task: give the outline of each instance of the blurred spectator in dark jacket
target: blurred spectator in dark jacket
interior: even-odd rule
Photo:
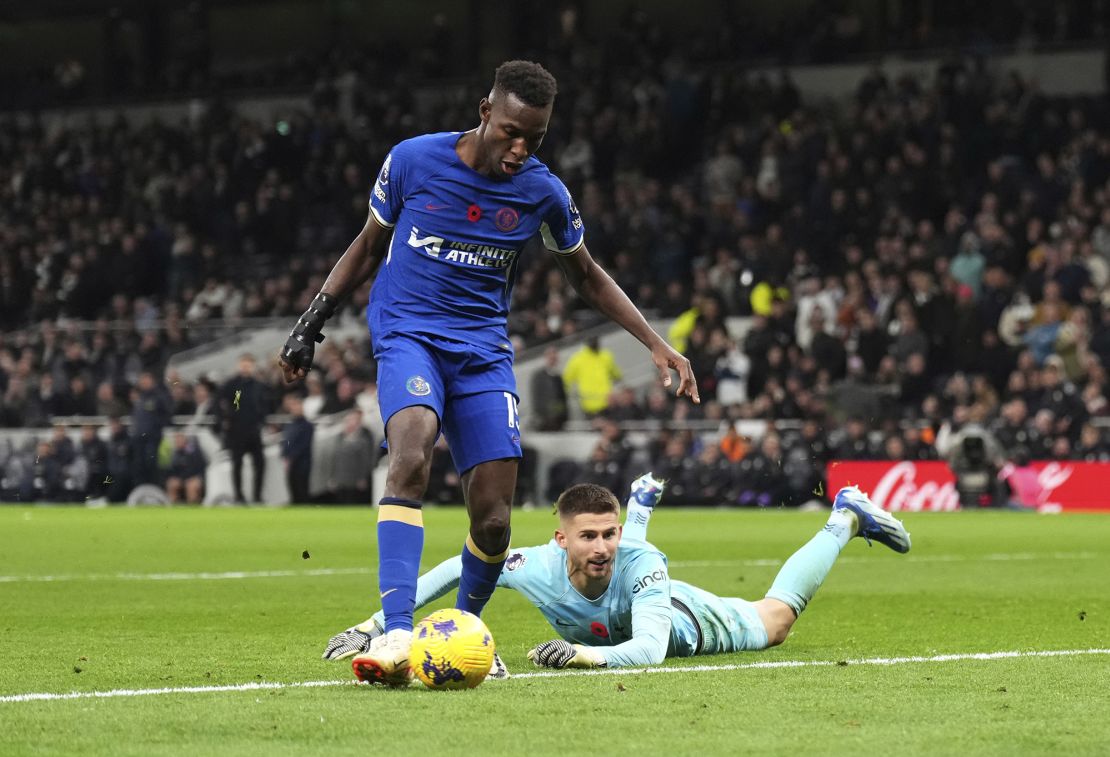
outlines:
[[[1038,408],[1051,410],[1059,422],[1056,429],[1057,433],[1071,434],[1086,420],[1086,409],[1082,400],[1074,385],[1064,375],[1064,360],[1055,354],[1046,360],[1040,376],[1042,391]]]
[[[133,472],[135,485],[148,483],[159,484],[158,449],[162,440],[163,431],[171,421],[171,410],[170,399],[164,388],[157,383],[153,374],[148,371],[142,371],[132,397],[133,406],[131,430],[134,464]]]
[[[128,404],[117,396],[113,383],[109,381],[103,381],[98,386],[96,392],[96,403],[95,414],[108,417],[128,415],[129,411]]]
[[[88,425],[82,427],[80,440],[79,455],[86,461],[87,475],[84,495],[88,498],[97,498],[105,496],[107,489],[105,481],[110,469],[110,452],[108,444],[100,437],[96,426]]]
[[[838,419],[855,417],[868,419],[873,424],[880,416],[880,388],[868,379],[863,361],[856,355],[847,360],[848,369],[846,375],[831,387],[830,405]]]
[[[252,502],[260,502],[265,470],[265,460],[261,437],[261,431],[268,409],[269,400],[267,387],[255,378],[255,361],[253,355],[245,354],[239,358],[238,374],[227,380],[221,388],[218,399],[219,413],[226,447],[230,452],[232,463],[232,480],[236,503],[245,503],[242,482],[242,463],[244,455],[249,455],[252,463],[253,477]]]
[[[856,353],[863,362],[865,371],[873,376],[878,370],[880,360],[886,355],[889,341],[887,335],[881,330],[877,319],[872,311],[867,308],[859,308],[856,316],[858,327],[856,334]]]
[[[780,439],[776,433],[768,432],[760,441],[758,449],[741,460],[738,472],[739,504],[748,506],[771,507],[782,506],[786,492],[786,479],[782,466],[782,453]]]
[[[173,450],[166,479],[166,492],[171,503],[182,503],[197,504],[203,502],[205,475],[208,461],[197,443],[196,439],[182,432],[174,433]]]
[[[624,477],[625,473],[621,465],[613,456],[609,444],[600,439],[595,446],[588,460],[582,466],[579,476],[581,483],[591,483],[603,486],[615,492],[622,491],[625,485]]]
[[[25,380],[18,376],[11,376],[8,380],[7,386],[0,400],[0,427],[18,428],[26,425],[28,405],[30,401],[30,394]]]
[[[134,463],[131,434],[119,417],[113,417],[109,419],[108,441],[108,470],[103,481],[106,487],[109,499],[113,502],[125,501],[135,483],[132,470]]]
[[[557,349],[549,346],[544,350],[544,365],[532,375],[530,387],[534,429],[541,431],[550,431],[561,430],[568,417],[567,395],[559,364],[559,353]]]
[[[666,438],[660,457],[652,463],[653,474],[658,478],[667,482],[668,497],[675,503],[686,503],[690,495],[696,491],[697,463],[690,453],[690,446],[685,434],[675,433]]]
[[[69,438],[66,426],[58,424],[53,427],[50,442],[52,451],[54,456],[62,466],[68,466],[73,462],[77,455],[77,448],[73,441]]]
[[[595,421],[595,426],[600,434],[600,441],[605,444],[610,458],[623,470],[627,466],[634,451],[625,434],[619,424],[611,420],[602,418]]]
[[[58,502],[66,500],[63,464],[53,450],[51,443],[47,441],[41,441],[36,444],[34,461],[27,467],[21,489],[21,499],[28,501]]]
[[[71,415],[86,416],[92,416],[97,414],[96,399],[84,375],[75,375],[68,380],[69,390],[69,411]]]
[[[1105,462],[1110,461],[1110,445],[1100,432],[1098,428],[1090,423],[1085,423],[1081,428],[1078,443],[1073,451],[1073,455],[1075,459],[1091,462]]]
[[[871,460],[879,458],[877,453],[868,436],[867,426],[862,418],[852,418],[846,422],[843,439],[835,446],[834,458],[840,460]]]
[[[304,417],[304,399],[298,395],[290,394],[285,397],[285,410],[292,418],[282,429],[282,445],[281,450],[291,502],[295,504],[303,504],[311,501],[309,486],[312,463],[312,449],[314,433],[314,426]]]
[[[619,422],[643,420],[646,410],[638,403],[635,390],[628,386],[617,386],[612,393],[609,405],[603,413],[603,417]]]
[[[329,455],[326,479],[332,501],[347,504],[362,504],[369,503],[375,458],[373,439],[362,424],[362,413],[356,409],[345,414],[342,432],[333,439],[333,447]]]
[[[720,506],[734,503],[738,494],[736,486],[736,466],[724,456],[718,444],[706,444],[697,458],[697,464],[691,472],[689,479],[689,488],[686,493],[686,502],[702,506]]]
[[[902,437],[905,459],[917,461],[936,460],[938,456],[936,451],[932,444],[926,441],[925,436],[932,436],[932,430],[915,425],[909,425],[902,431]]]

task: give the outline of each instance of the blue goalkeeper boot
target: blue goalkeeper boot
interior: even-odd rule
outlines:
[[[635,480],[631,486],[629,500],[634,501],[641,506],[653,510],[658,504],[663,494],[665,482],[654,479],[652,473],[648,472]]]
[[[856,486],[851,486],[840,489],[833,502],[833,510],[846,510],[856,515],[859,526],[858,535],[863,537],[869,544],[874,540],[900,553],[907,553],[911,547],[911,539],[903,524],[889,513],[873,504],[867,495]]]

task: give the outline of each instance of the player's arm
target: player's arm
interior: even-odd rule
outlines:
[[[611,647],[594,647],[605,658],[607,667],[646,666],[660,664],[666,657],[671,631],[673,612],[668,581],[662,590],[647,592],[634,596],[632,610],[633,639]]]
[[[381,224],[371,211],[364,226],[334,266],[321,290],[293,328],[279,357],[285,381],[290,382],[304,377],[311,368],[316,343],[323,341],[322,329],[325,323],[334,313],[339,303],[374,274],[382,262],[391,230]]]
[[[573,253],[556,254],[556,259],[565,276],[581,297],[592,307],[618,324],[635,337],[650,350],[652,360],[659,371],[664,386],[669,387],[671,383],[670,369],[677,370],[680,380],[676,396],[688,396],[696,403],[700,403],[700,398],[689,360],[675,350],[654,330],[622,289],[592,257],[583,241]]]

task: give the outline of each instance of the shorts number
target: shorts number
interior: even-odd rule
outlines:
[[[511,429],[516,429],[519,427],[518,418],[518,410],[517,401],[513,394],[506,392],[502,392],[506,400],[507,409],[508,427]]]

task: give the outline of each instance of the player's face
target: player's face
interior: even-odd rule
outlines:
[[[483,160],[490,175],[504,178],[511,177],[521,170],[528,158],[537,151],[546,133],[553,106],[530,107],[514,95],[494,91],[489,98],[483,99],[480,105],[480,114],[482,125],[480,131]]]
[[[612,573],[622,530],[616,513],[595,514],[583,513],[561,519],[560,527],[555,534],[557,544],[567,551],[568,574],[572,579],[578,576],[590,583],[603,583],[607,585]]]

